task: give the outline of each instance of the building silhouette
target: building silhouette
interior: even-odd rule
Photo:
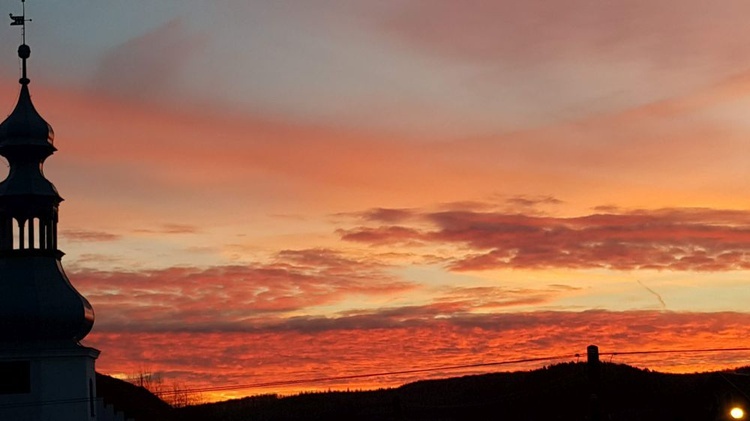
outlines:
[[[13,111],[0,125],[0,154],[7,159],[10,168],[7,178],[0,183],[0,421],[95,421],[107,418],[96,416],[101,405],[96,399],[95,361],[99,354],[98,350],[82,346],[79,341],[89,333],[94,323],[94,313],[91,305],[71,284],[61,265],[62,252],[58,248],[58,207],[62,200],[55,187],[43,174],[43,162],[56,151],[53,130],[37,111],[31,100],[27,64],[31,51],[24,41],[17,51],[23,64],[19,98]],[[21,16],[11,16],[13,25],[22,25],[25,32],[25,13]]]

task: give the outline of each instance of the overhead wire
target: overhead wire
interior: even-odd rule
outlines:
[[[445,371],[519,364],[538,362],[566,360],[573,360],[582,355],[580,353],[569,354],[477,363],[468,364],[448,365],[420,368],[338,376],[317,377],[231,385],[199,388],[192,388],[160,392],[158,396],[167,396],[175,394],[211,392],[252,389],[296,385],[309,385],[326,382],[401,375]],[[656,349],[637,351],[624,351],[602,352],[598,354],[611,356],[624,355],[670,354],[689,353],[745,352],[750,351],[750,347],[736,347],[732,348],[671,349],[661,350]],[[89,402],[90,398],[78,398],[20,403],[8,403],[0,404],[0,409],[33,406],[57,405]]]
[[[574,359],[582,355],[577,353],[563,355],[531,358],[460,365],[449,365],[426,368],[364,374],[289,380],[266,382],[251,384],[232,385],[189,389],[183,389],[179,391],[172,391],[163,393],[167,395],[181,393],[196,393],[235,390],[304,384],[310,384],[341,380],[350,380],[362,378],[381,377],[392,375],[414,374],[438,371],[450,371],[464,369],[497,366],[569,359]],[[750,347],[737,347],[733,348],[676,349],[611,352],[598,353],[600,356],[605,355],[617,356],[622,355],[663,354],[733,352],[750,351]]]
[[[563,355],[520,359],[457,365],[448,365],[425,368],[382,372],[339,376],[322,377],[257,383],[189,389],[185,389],[173,392],[167,392],[167,394],[178,393],[195,393],[260,388],[301,384],[311,384],[342,380],[350,380],[363,378],[382,377],[394,375],[414,374],[441,371],[449,371],[465,369],[537,362],[561,360],[574,358],[573,354]]]
[[[632,355],[655,354],[664,354],[687,353],[704,353],[725,352],[729,352],[750,351],[750,347],[737,347],[733,348],[715,348],[693,349],[679,349],[657,350],[631,351],[624,351],[620,352],[616,351],[610,352],[600,352],[599,355],[610,355],[614,356],[621,355]]]

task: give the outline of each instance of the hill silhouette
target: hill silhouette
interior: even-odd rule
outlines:
[[[97,396],[104,400],[105,404],[112,405],[116,410],[124,413],[127,418],[131,418],[137,421],[169,421],[173,420],[173,408],[143,387],[137,386],[122,380],[98,373],[96,374],[97,390]]]
[[[750,370],[688,374],[667,374],[634,368],[626,365],[601,363],[595,373],[584,363],[563,363],[532,371],[465,376],[447,379],[419,381],[396,388],[371,391],[310,393],[286,397],[267,395],[188,407],[174,410],[180,421],[209,420],[226,421],[245,420],[250,421],[347,420],[425,420],[438,421],[461,420],[504,420],[517,421],[580,420],[697,421],[729,419],[727,415],[731,404],[748,405],[746,397],[750,389]],[[592,402],[592,392],[596,392],[597,399]]]

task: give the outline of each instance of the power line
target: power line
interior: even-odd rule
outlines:
[[[719,376],[735,389],[738,392],[749,402],[750,402],[750,396],[744,391],[726,377],[723,373],[719,373]]]
[[[384,372],[354,375],[311,378],[237,385],[187,389],[172,391],[159,392],[157,396],[164,396],[176,394],[234,390],[302,384],[309,384],[340,380],[348,380],[362,378],[421,373],[436,371],[446,371],[464,369],[525,363],[557,360],[573,358],[573,354],[563,356],[553,356],[511,360],[459,365],[449,365],[426,368]],[[71,404],[89,402],[89,398],[72,398],[67,399],[19,403],[0,404],[0,409],[10,408],[36,406]]]
[[[612,352],[600,352],[599,355],[608,355],[612,356],[623,355],[633,355],[656,354],[666,354],[689,353],[706,353],[729,352],[750,351],[750,347],[739,347],[735,348],[716,348],[694,349],[686,349],[654,350],[634,351]]]
[[[310,384],[341,380],[347,380],[395,375],[412,374],[439,371],[450,371],[464,369],[506,365],[557,360],[570,359],[575,358],[575,355],[560,355],[558,356],[551,356],[502,361],[457,365],[449,365],[426,368],[404,370],[353,375],[324,377],[278,381],[249,384],[188,389],[184,389],[179,391],[168,391],[161,394],[165,395],[183,393],[195,393],[246,389],[303,384]]]
[[[164,392],[161,395],[168,395],[182,393],[196,393],[235,390],[304,384],[310,384],[341,380],[347,380],[394,375],[412,374],[439,371],[448,371],[464,369],[536,362],[579,358],[581,354],[564,355],[492,362],[461,365],[451,365],[428,368],[404,370],[399,371],[372,373],[355,375],[288,380],[229,386],[222,386],[188,389]],[[750,351],[750,347],[737,347],[733,348],[678,349],[611,352],[603,352],[598,355],[626,355],[665,354],[692,353],[707,353],[730,352]]]
[[[449,365],[393,371],[340,376],[319,377],[302,379],[296,379],[225,386],[185,389],[174,391],[159,392],[158,396],[166,396],[175,394],[223,391],[295,385],[320,383],[332,381],[379,377],[394,375],[414,374],[441,371],[449,371],[466,369],[528,363],[535,362],[552,361],[578,358],[582,354],[571,354],[500,361],[455,365]],[[625,355],[669,354],[735,352],[750,351],[750,347],[737,347],[733,348],[674,349],[612,352],[602,352],[598,355],[608,355],[612,356]],[[0,409],[33,406],[59,405],[89,402],[90,398],[78,398],[20,403],[0,404]]]

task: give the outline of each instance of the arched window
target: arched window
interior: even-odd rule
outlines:
[[[13,250],[17,250],[21,249],[23,244],[22,240],[23,234],[23,226],[21,221],[14,219],[14,223],[12,224],[13,228]]]
[[[39,226],[39,218],[32,218],[29,222],[29,233],[28,237],[29,241],[29,249],[39,248],[40,244],[38,240]]]

